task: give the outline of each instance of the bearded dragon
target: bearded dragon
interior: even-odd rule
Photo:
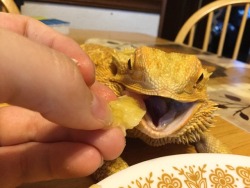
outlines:
[[[229,151],[223,147],[221,143],[210,135],[205,132],[213,125],[213,112],[217,109],[216,104],[208,99],[207,90],[207,83],[211,74],[207,70],[203,68],[201,63],[197,57],[192,55],[177,53],[167,53],[158,49],[143,46],[136,49],[132,48],[126,49],[120,51],[107,47],[95,44],[83,44],[81,46],[95,64],[96,68],[96,79],[111,88],[117,96],[128,95],[133,97],[145,105],[146,109],[146,113],[137,126],[130,130],[127,130],[127,136],[139,138],[149,145],[156,147],[170,143],[189,144],[195,144],[198,152],[228,153]],[[126,162],[119,158],[113,161],[107,161],[95,174],[95,179],[100,180],[122,169],[127,167]]]

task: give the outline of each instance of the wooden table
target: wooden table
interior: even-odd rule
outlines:
[[[212,54],[203,53],[198,50],[184,47],[168,41],[143,34],[135,33],[113,32],[82,30],[76,30],[72,29],[68,35],[80,44],[84,43],[87,38],[100,38],[112,40],[116,40],[130,42],[134,44],[144,44],[156,47],[166,51],[176,51],[197,54],[201,59],[203,63],[207,68],[215,71],[215,75],[211,79],[209,83],[209,93],[213,95],[210,97],[222,97],[214,95],[214,90],[218,91],[221,84],[227,85],[234,87],[238,86],[240,82],[244,84],[250,83],[250,66],[246,66],[240,62],[229,60],[231,59],[219,58]],[[220,140],[235,154],[250,156],[250,132],[241,128],[240,127],[238,120],[243,121],[250,130],[250,121],[242,118],[240,112],[235,115],[231,114],[226,114],[225,108],[216,119],[215,127],[211,128],[211,133]],[[139,162],[145,160],[166,155],[180,154],[185,153],[196,153],[195,149],[191,146],[178,145],[172,144],[162,147],[151,149],[139,140],[129,139],[127,142],[127,146],[122,156],[127,160],[129,164],[134,164]],[[85,178],[80,178],[65,180],[55,180],[23,185],[22,188],[53,188],[69,188],[82,188],[90,186],[93,182],[89,176]],[[232,93],[221,93],[227,90],[225,89],[218,95],[223,95],[227,100],[231,100],[231,103],[239,101],[244,103],[246,109],[241,112],[250,118],[249,107],[246,108],[250,100],[244,99],[232,91]],[[228,103],[224,100],[225,104],[220,104],[225,107]],[[138,148],[142,148],[143,152],[138,152]],[[232,96],[229,99],[224,96]],[[246,94],[242,96],[248,97]],[[133,155],[136,151],[137,155]]]

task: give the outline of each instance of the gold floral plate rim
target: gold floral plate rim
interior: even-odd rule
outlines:
[[[152,188],[161,188],[170,187],[177,188],[186,187],[191,188],[222,187],[233,188],[250,187],[250,157],[246,156],[230,154],[183,154],[179,155],[175,155],[158,158],[136,164],[109,177],[96,184],[103,188],[145,188],[143,187]]]

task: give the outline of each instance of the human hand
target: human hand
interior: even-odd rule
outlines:
[[[106,87],[95,82],[94,66],[85,54],[75,42],[45,26],[39,22],[27,17],[0,13],[0,34],[1,38],[0,49],[0,102],[6,102],[13,105],[6,107],[0,108],[0,181],[1,187],[14,187],[24,182],[28,182],[60,178],[87,176],[96,170],[102,163],[103,159],[110,160],[119,156],[125,145],[123,133],[118,129],[101,130],[110,120],[110,115],[107,109],[107,102],[115,98],[114,94]],[[73,63],[72,58],[76,59],[78,64]]]

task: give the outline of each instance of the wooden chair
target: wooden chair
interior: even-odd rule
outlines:
[[[0,0],[0,10],[4,12],[7,12],[16,14],[20,14],[20,12],[18,8],[13,0]]]
[[[218,0],[208,4],[201,8],[196,12],[187,20],[179,31],[175,39],[175,42],[180,43],[184,43],[187,36],[189,33],[188,40],[187,39],[188,43],[189,46],[193,46],[193,44],[195,36],[195,29],[197,25],[198,22],[205,17],[208,17],[206,27],[205,34],[203,42],[202,50],[204,51],[208,51],[208,46],[209,44],[212,25],[212,23],[214,16],[214,11],[222,8],[226,8],[224,21],[221,33],[217,51],[217,55],[221,56],[224,46],[225,39],[227,31],[232,6],[240,6],[244,5],[245,7],[244,12],[236,41],[232,56],[232,59],[237,59],[239,52],[240,45],[242,40],[243,32],[244,32],[248,14],[250,2],[250,0]]]

